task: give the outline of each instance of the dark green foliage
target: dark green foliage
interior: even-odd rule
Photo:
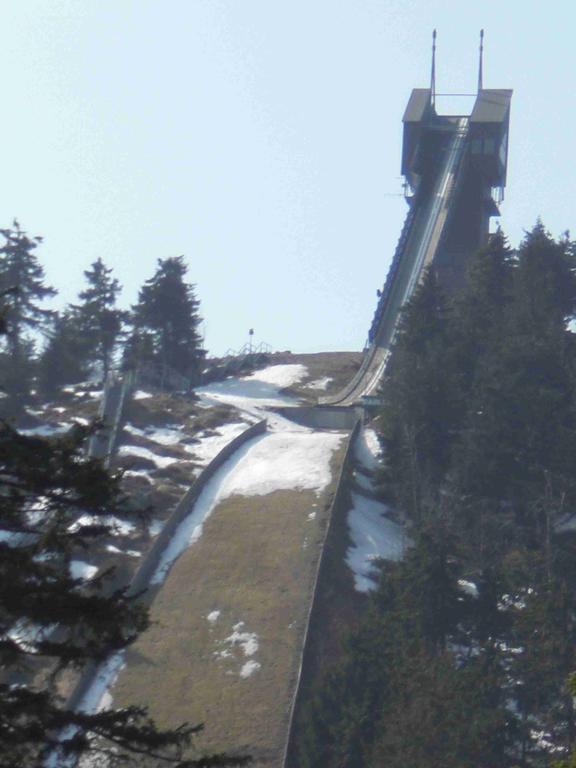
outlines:
[[[323,685],[303,716],[308,725],[300,740],[301,750],[297,764],[307,767],[336,766],[350,768],[385,765],[395,768],[411,765],[433,768],[444,764],[456,768],[481,765],[484,760],[495,766],[504,764],[493,758],[506,740],[506,715],[503,696],[492,681],[502,678],[492,650],[478,656],[471,654],[472,646],[464,627],[472,625],[472,601],[457,587],[461,565],[447,532],[426,530],[419,538],[402,563],[386,563],[383,567],[380,587],[373,599],[362,626],[348,641],[343,661],[337,670],[330,671]],[[457,665],[447,645],[448,638],[458,642],[459,660]]]
[[[387,466],[382,479],[385,492],[409,522],[413,546],[402,563],[386,563],[362,624],[345,647],[339,667],[328,671],[308,707],[307,724],[301,730],[299,762],[306,767],[428,768],[507,768],[552,765],[546,742],[571,748],[576,736],[572,694],[565,680],[576,667],[576,534],[562,528],[576,507],[576,347],[566,322],[574,315],[576,290],[574,245],[566,237],[556,243],[538,222],[513,255],[501,231],[493,235],[487,247],[471,260],[467,285],[460,296],[448,299],[430,272],[404,311],[392,362],[382,391],[385,403],[380,419]],[[463,579],[475,582],[478,596],[468,596]]]
[[[423,507],[431,502],[430,493],[437,480],[445,471],[452,439],[454,421],[458,412],[458,392],[450,377],[447,355],[447,339],[449,310],[446,297],[438,285],[434,272],[429,272],[413,300],[408,303],[401,320],[398,342],[388,379],[384,386],[386,405],[382,415],[386,439],[395,449],[390,450],[389,469],[391,475],[402,480],[393,486],[400,494],[397,502],[414,517],[420,517],[425,513]]]
[[[48,340],[38,362],[38,377],[40,390],[48,397],[53,397],[64,384],[72,384],[84,380],[88,373],[88,366],[86,358],[86,345],[74,315],[69,311],[55,316],[51,329],[48,333]]]
[[[128,320],[128,313],[117,308],[116,301],[121,289],[119,282],[111,276],[113,270],[106,267],[100,258],[92,264],[90,269],[84,272],[88,287],[78,295],[82,303],[73,307],[74,318],[78,326],[79,333],[84,343],[84,356],[101,365],[103,378],[106,379],[111,365],[113,354],[121,335],[123,323]]]
[[[187,267],[182,256],[165,259],[159,259],[157,271],[151,279],[147,280],[140,291],[137,305],[133,309],[133,320],[135,332],[131,346],[132,353],[142,350],[157,363],[168,366],[183,375],[193,380],[197,379],[205,352],[202,348],[202,341],[198,330],[201,320],[198,313],[199,303],[195,296],[194,285],[185,282]]]
[[[15,401],[21,402],[26,396],[29,388],[32,371],[32,357],[33,345],[29,333],[42,330],[52,313],[41,307],[42,301],[55,295],[56,291],[44,283],[44,270],[38,262],[34,252],[42,238],[38,237],[30,238],[20,227],[18,221],[14,220],[12,229],[0,229],[5,242],[0,249],[0,292],[3,296],[2,314],[4,327],[2,336],[6,353],[5,362],[2,372],[2,385]]]
[[[141,707],[105,710],[94,715],[68,710],[56,691],[63,675],[82,669],[87,662],[97,662],[130,645],[148,624],[147,613],[141,603],[122,589],[111,588],[111,572],[103,572],[90,579],[71,577],[69,562],[112,533],[108,515],[140,514],[127,512],[119,488],[119,476],[110,475],[99,461],[84,458],[84,443],[93,428],[75,427],[66,437],[50,440],[21,435],[6,423],[0,423],[0,481],[1,485],[0,528],[0,664],[3,674],[0,684],[0,767],[39,768],[49,754],[53,765],[66,766],[65,757],[92,752],[106,756],[105,766],[123,763],[133,754],[138,765],[143,755],[155,758],[153,765],[169,759],[174,765],[198,728],[186,725],[171,731],[159,731]],[[226,757],[181,762],[183,766],[236,765],[242,762]],[[92,515],[90,524],[78,525],[80,515]]]

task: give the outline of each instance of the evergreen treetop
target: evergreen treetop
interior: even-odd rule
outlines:
[[[78,327],[78,334],[83,340],[86,358],[95,359],[101,364],[104,379],[106,378],[111,367],[113,355],[121,334],[123,324],[128,318],[128,313],[115,307],[121,287],[117,279],[112,277],[112,269],[106,267],[100,257],[83,273],[89,286],[78,295],[83,303],[72,306],[73,316]]]
[[[17,220],[14,220],[12,228],[0,230],[5,241],[0,250],[0,292],[16,288],[10,301],[7,320],[6,339],[8,348],[12,356],[16,353],[23,340],[26,331],[35,330],[41,327],[51,315],[50,311],[40,307],[41,302],[57,293],[55,289],[45,284],[44,270],[33,253],[43,238],[37,237],[30,238],[20,226]]]
[[[171,367],[183,375],[193,379],[198,375],[200,364],[205,355],[199,330],[201,319],[198,312],[199,304],[195,294],[195,286],[185,281],[187,269],[183,256],[159,259],[156,272],[143,286],[140,291],[137,305],[133,309],[133,320],[136,331],[143,332],[150,337],[156,362]]]

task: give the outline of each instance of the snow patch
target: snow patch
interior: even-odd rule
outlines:
[[[136,456],[148,459],[156,463],[157,466],[164,468],[180,460],[179,458],[160,456],[154,453],[149,449],[144,447],[127,445],[128,446],[121,446],[118,451],[119,455]]]
[[[258,495],[266,495],[278,490],[292,489],[297,490],[314,490],[319,495],[331,481],[330,459],[344,437],[343,433],[325,432],[292,432],[268,434],[262,439],[250,443],[235,472],[229,472],[223,481],[220,492],[220,500],[235,495],[249,496]]]
[[[151,485],[154,482],[150,474],[150,470],[125,470],[123,474],[124,477],[140,477],[146,479]]]
[[[82,561],[76,560],[72,560],[69,565],[70,573],[73,579],[90,579],[98,572],[98,567]]]
[[[233,626],[233,631],[231,635],[224,639],[223,643],[227,643],[233,646],[238,645],[242,650],[245,656],[253,656],[257,651],[259,646],[258,637],[255,633],[246,632],[240,630],[245,626],[244,622],[240,622]]]
[[[472,597],[477,598],[479,594],[477,585],[472,582],[461,579],[458,581],[458,585],[462,591]]]
[[[405,537],[403,528],[383,515],[389,510],[384,504],[367,498],[357,493],[352,493],[352,508],[348,514],[348,524],[352,545],[347,550],[346,561],[354,575],[355,589],[360,592],[366,592],[374,589],[376,585],[374,580],[375,572],[375,562],[380,559],[398,560],[402,558],[405,547]]]
[[[114,535],[127,536],[135,529],[135,524],[112,515],[100,516],[85,514],[80,517],[77,521],[70,526],[68,530],[73,533],[82,528],[88,526],[104,525],[112,528],[111,533]]]
[[[211,434],[206,436],[198,435],[199,439],[198,443],[184,445],[185,450],[193,456],[201,465],[206,465],[227,445],[236,437],[246,430],[247,426],[246,422],[234,422],[221,425],[217,429],[216,434]]]
[[[296,365],[287,365],[283,366],[271,366],[244,378],[232,378],[197,388],[195,392],[206,406],[223,403],[237,408],[257,418],[261,415],[260,411],[267,408],[293,405],[298,401],[294,398],[280,393],[279,389],[287,387],[297,382],[307,374],[304,366]]]
[[[113,545],[107,545],[106,550],[112,553],[117,554],[124,554],[130,557],[141,557],[142,553],[137,550],[123,550]]]
[[[357,461],[366,469],[374,471],[380,466],[381,460],[381,448],[376,431],[370,428],[363,428],[359,434],[354,447],[354,455]]]
[[[19,430],[21,434],[27,436],[37,436],[48,437],[62,434],[68,431],[71,425],[68,423],[61,423],[57,424],[46,424],[31,428]]]
[[[121,651],[114,654],[100,665],[90,685],[82,697],[77,709],[82,712],[87,713],[94,713],[99,711],[108,705],[108,701],[109,691],[115,683],[120,672],[125,665],[124,658],[124,652]]]
[[[243,665],[240,671],[240,677],[244,679],[249,677],[255,672],[261,668],[261,664],[253,660],[250,660]]]
[[[257,371],[249,376],[243,378],[248,381],[259,381],[274,385],[280,388],[287,388],[300,381],[307,375],[307,367],[301,364],[286,364],[282,365],[274,365]]]
[[[148,527],[148,531],[149,535],[153,538],[157,536],[161,531],[165,525],[165,521],[159,519],[155,519],[150,522]]]
[[[204,488],[189,514],[180,524],[162,555],[158,566],[151,580],[152,585],[162,583],[171,566],[181,553],[200,538],[205,521],[220,502],[234,495],[265,495],[281,489],[314,490],[319,494],[331,482],[330,459],[343,438],[343,433],[316,433],[305,432],[274,433],[252,439],[239,449],[214,475]]]
[[[140,400],[149,398],[153,396],[151,393],[141,390],[137,390],[133,395],[133,399]]]
[[[177,425],[167,425],[163,427],[152,427],[140,428],[128,423],[124,425],[124,429],[131,434],[151,440],[153,442],[164,445],[173,445],[178,443],[186,436],[181,427]]]
[[[325,376],[316,380],[307,383],[305,386],[306,389],[321,390],[326,390],[329,384],[333,381],[332,377]]]
[[[222,611],[218,610],[214,610],[207,615],[206,618],[211,624],[214,624],[218,619]]]

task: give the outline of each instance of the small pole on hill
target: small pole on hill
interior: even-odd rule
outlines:
[[[480,34],[479,60],[478,81],[478,94],[483,88],[483,45],[484,31],[485,30],[481,29]]]
[[[435,28],[433,31],[432,54],[431,77],[431,84],[430,88],[431,96],[431,106],[435,106],[435,67],[436,45],[436,39],[437,33]]]

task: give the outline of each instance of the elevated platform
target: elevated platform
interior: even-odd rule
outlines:
[[[511,90],[480,88],[470,116],[440,115],[435,111],[433,89],[413,89],[403,117],[404,129],[402,171],[411,194],[410,206],[385,284],[382,289],[368,338],[369,342],[361,368],[353,379],[337,394],[320,400],[320,404],[345,406],[362,405],[363,398],[374,398],[380,386],[397,332],[401,309],[410,298],[428,268],[434,268],[440,280],[451,290],[458,290],[464,282],[467,259],[488,240],[490,218],[499,215],[498,202],[502,199],[506,178]]]

